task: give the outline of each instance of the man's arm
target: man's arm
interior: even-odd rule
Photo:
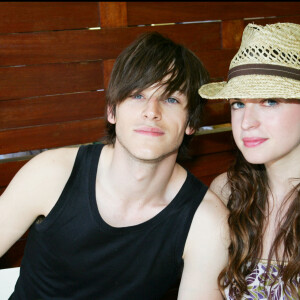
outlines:
[[[225,266],[227,262],[229,241],[227,219],[227,210],[225,206],[222,202],[215,194],[208,190],[205,197],[197,210],[192,223],[190,231],[188,235],[183,255],[184,263],[184,268],[178,295],[178,299],[183,300],[218,300],[223,298],[218,288],[217,278],[221,271]]]
[[[56,150],[47,151],[36,156],[20,169],[4,192],[0,198],[0,257],[22,236],[39,215],[47,216],[59,197],[70,174],[77,150],[78,149],[58,149]]]

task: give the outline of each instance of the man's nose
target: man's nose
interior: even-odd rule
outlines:
[[[161,119],[161,110],[159,98],[157,97],[152,96],[146,103],[143,112],[143,117],[147,119],[156,120],[156,121]]]

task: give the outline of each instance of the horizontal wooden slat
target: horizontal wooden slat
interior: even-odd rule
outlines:
[[[32,150],[65,146],[93,142],[104,136],[105,123],[103,118],[97,119],[62,123],[57,124],[24,128],[7,130],[0,131],[0,154],[4,154]]]
[[[238,19],[259,17],[286,16],[299,14],[300,8],[299,2],[142,2],[136,1],[138,2],[127,2],[127,17],[129,25],[155,24],[166,23],[170,23],[213,20],[221,20]]]
[[[0,259],[0,269],[16,267],[19,267],[23,256],[26,243],[29,231],[27,230],[19,240],[15,242],[15,243]]]
[[[238,49],[240,46],[245,25],[243,19],[238,19],[240,20],[228,20],[222,21],[222,45],[224,49],[230,49],[235,48],[233,49]]]
[[[109,84],[110,77],[115,61],[115,59],[109,59],[107,60],[103,60],[103,74],[104,88],[107,89]]]
[[[10,67],[0,68],[0,100],[24,98],[27,97],[79,92],[84,91],[98,90],[103,88],[102,61],[95,61],[97,62],[81,63],[57,64],[40,65],[20,67]]]
[[[298,10],[293,13],[298,14],[294,16],[290,16],[275,18],[263,18],[255,20],[244,20],[245,25],[249,24],[247,23],[252,23],[260,25],[272,24],[280,22],[289,22],[293,23],[300,24],[300,4]]]
[[[211,153],[215,153],[227,151],[231,151],[236,148],[232,139],[232,132],[230,131],[225,131],[227,132],[222,132],[202,135],[198,135],[193,138],[190,145],[190,156],[193,157],[199,157],[197,156],[205,155]]]
[[[17,241],[9,250],[5,255],[0,258],[0,269],[10,268],[15,267],[19,267],[21,263],[22,258],[24,253],[25,243],[26,245],[26,239],[22,239],[22,240]]]
[[[107,53],[105,46],[105,40],[101,30],[67,30],[65,31],[59,31],[12,34],[6,34],[0,35],[0,44],[2,45],[0,49],[0,66],[29,65],[36,64],[57,63],[72,62],[90,60],[98,60],[106,56],[102,53]]]
[[[107,2],[103,2],[99,2],[100,16],[100,21],[101,27],[122,27],[127,26],[127,3],[125,2],[115,2],[111,1]]]
[[[1,195],[4,191],[6,187],[0,187],[0,197]]]
[[[205,184],[209,184],[211,179],[222,173],[226,171],[234,158],[234,152],[230,151],[226,152],[222,152],[198,156],[191,160],[183,162],[182,165],[195,175],[195,176],[201,180],[205,179]]]
[[[236,49],[230,49],[216,50],[212,49],[214,50],[201,51],[197,51],[196,49],[195,53],[200,59],[209,73],[211,78],[215,81],[220,81],[227,80],[227,75],[229,68],[230,63],[232,59],[237,51]]]
[[[0,2],[0,33],[29,32],[35,31],[54,30],[74,29],[92,27],[96,27],[100,25],[98,6],[98,2],[19,2]]]
[[[117,47],[117,56],[119,52],[127,46],[137,37],[142,33],[156,31],[168,37],[178,43],[185,45],[194,52],[207,50],[210,49],[220,49],[221,45],[220,27],[220,23],[204,23],[200,24],[182,24],[176,25],[154,26],[135,27],[125,28],[107,28],[103,29],[103,37],[105,37],[105,45],[109,48],[105,51],[116,51]],[[106,58],[115,58],[113,57],[103,56]]]
[[[212,175],[202,176],[196,177],[201,181],[206,185],[209,187],[211,183],[219,174],[210,174]]]
[[[40,97],[15,100],[0,101],[0,130],[12,128],[48,124],[96,118],[103,117],[105,109],[105,94],[103,90],[98,92],[90,92],[82,93]]]
[[[29,159],[22,159],[18,160],[15,160],[7,162],[2,162],[0,159],[0,187],[6,187],[18,171],[28,160]]]
[[[224,100],[208,100],[204,107],[202,126],[213,125],[228,123],[230,123],[231,118],[230,111],[230,106],[228,101]]]
[[[35,64],[55,63],[116,58],[121,52],[126,47],[138,36],[144,32],[153,31],[157,31],[168,36],[175,41],[183,44],[195,52],[207,49],[220,49],[221,45],[220,27],[220,23],[209,23],[205,24],[186,24],[182,25],[134,27],[128,28],[124,27],[120,28],[107,28],[99,30],[79,30],[73,31],[28,33],[9,35],[0,35],[0,66],[28,65]]]

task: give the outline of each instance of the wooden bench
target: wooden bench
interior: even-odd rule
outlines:
[[[294,2],[94,2],[1,2],[0,8],[0,159],[0,195],[14,175],[32,156],[29,151],[91,143],[98,141],[104,134],[104,119],[105,91],[113,64],[118,54],[140,34],[147,31],[157,31],[186,46],[199,56],[211,75],[212,81],[226,80],[229,63],[239,46],[244,27],[250,22],[263,25],[268,23],[285,22],[300,23],[300,3]],[[202,126],[209,126],[212,130],[199,130],[191,145],[191,159],[182,163],[186,167],[205,183],[209,184],[214,177],[226,170],[234,155],[230,129],[230,114],[228,104],[222,100],[208,101]],[[19,267],[26,241],[26,233],[0,260],[0,268]],[[18,152],[25,152],[23,156],[16,157]]]

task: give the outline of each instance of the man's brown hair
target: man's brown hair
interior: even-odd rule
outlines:
[[[204,101],[198,94],[198,88],[209,81],[209,74],[199,59],[195,54],[185,47],[156,32],[149,32],[143,34],[123,51],[117,58],[113,68],[107,92],[107,106],[112,114],[115,115],[116,106],[126,99],[132,92],[138,93],[156,83],[160,82],[164,79],[168,78],[164,83],[165,89],[163,94],[167,97],[177,91],[181,92],[187,97],[188,125],[195,130],[199,129],[202,112],[202,108]],[[115,125],[107,121],[106,125],[107,135],[104,141],[109,144],[114,144],[116,138]],[[188,143],[191,137],[185,134],[183,141],[179,149],[179,157],[185,157]]]

